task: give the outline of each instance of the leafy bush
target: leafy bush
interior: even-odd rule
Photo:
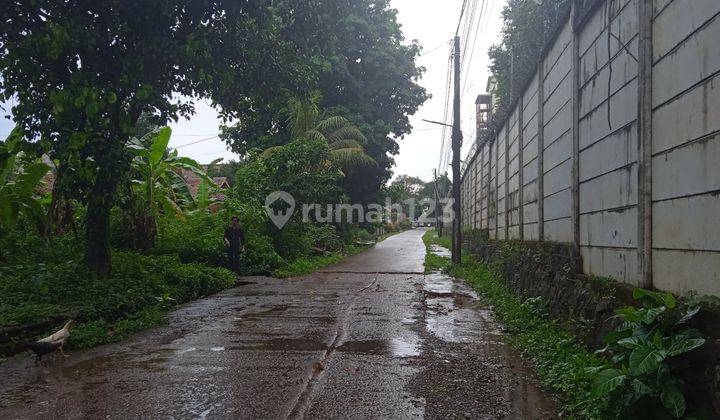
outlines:
[[[359,228],[361,229],[357,229],[354,233],[354,237],[356,241],[367,242],[373,241],[375,239],[373,235],[365,229]]]
[[[328,255],[303,257],[289,263],[276,270],[273,274],[279,278],[283,278],[300,276],[310,274],[321,268],[337,263],[349,255],[354,255],[367,249],[367,246],[354,246],[350,245],[345,248],[344,253],[332,253]]]
[[[611,355],[612,366],[605,365],[595,369],[598,373],[594,385],[594,393],[599,396],[610,395],[615,404],[618,416],[634,416],[652,413],[659,417],[663,409],[675,418],[680,418],[685,415],[686,407],[685,398],[680,388],[680,381],[672,374],[668,360],[702,346],[706,342],[697,331],[683,327],[700,310],[699,306],[679,306],[672,294],[636,289],[633,294],[634,298],[640,300],[644,306],[638,308],[630,306],[616,311],[617,315],[623,322],[618,328],[605,337],[608,346],[605,350]]]
[[[293,220],[281,229],[272,229],[271,233],[272,235],[274,247],[278,254],[287,260],[291,261],[309,255],[314,245],[313,239],[308,230],[309,223],[304,223],[299,221]]]
[[[242,256],[241,268],[244,274],[269,274],[275,269],[285,264],[285,260],[275,251],[271,239],[266,236],[255,235],[247,238],[246,245],[246,249]]]
[[[338,233],[335,226],[326,224],[316,224],[312,223],[307,227],[308,233],[315,247],[331,252],[339,252],[345,248],[345,244]]]
[[[332,154],[326,142],[320,139],[295,140],[281,147],[273,149],[272,153],[258,154],[251,157],[250,162],[239,169],[234,190],[237,198],[242,202],[254,202],[260,200],[264,201],[267,195],[275,191],[284,191],[292,195],[298,209],[304,204],[320,204],[337,203],[340,195],[340,189],[335,185],[341,174],[338,168],[332,164]]]
[[[224,229],[227,223],[222,216],[205,213],[201,213],[187,216],[184,220],[172,216],[161,219],[159,223],[159,235],[155,247],[147,252],[151,255],[164,255],[177,254],[181,261],[187,263],[200,263],[221,266],[225,264],[225,254],[223,242]]]
[[[113,256],[113,273],[109,279],[98,278],[87,271],[78,255],[72,254],[67,256],[65,261],[52,264],[38,263],[0,267],[0,328],[42,322],[51,319],[76,318],[81,324],[70,345],[82,347],[115,340],[112,330],[129,332],[155,321],[159,318],[150,314],[190,300],[209,295],[232,286],[235,282],[235,275],[227,270],[195,264],[183,264],[174,256],[143,256],[130,252],[116,252]]]

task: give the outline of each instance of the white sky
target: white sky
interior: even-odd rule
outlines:
[[[448,60],[450,51],[450,42],[457,26],[462,0],[392,0],[392,6],[399,11],[398,18],[407,41],[417,39],[424,48],[423,55],[418,60],[418,64],[426,68],[426,72],[420,82],[432,96],[411,119],[413,132],[400,141],[400,154],[395,157],[397,164],[394,170],[395,176],[406,174],[420,177],[425,180],[431,180],[433,169],[438,168],[441,145],[442,127],[422,122],[422,118],[439,121],[443,118]],[[490,46],[497,41],[501,27],[501,11],[507,0],[468,0],[468,4],[477,3],[475,23],[484,2],[486,8],[473,49],[473,38],[469,39],[463,70],[467,69],[468,63],[472,54],[469,70],[461,77],[467,81],[462,86],[461,120],[464,134],[463,160],[468,151],[475,129],[474,102],[477,95],[484,92],[489,73],[487,52]],[[196,114],[189,120],[183,120],[171,125],[173,132],[170,145],[176,147],[218,135],[219,122],[215,111],[204,100],[196,103]],[[179,153],[205,163],[220,157],[228,159],[237,158],[218,137],[193,145],[180,147]],[[5,137],[12,128],[12,123],[2,118],[0,122],[0,137]],[[452,115],[450,111],[447,122],[451,123]],[[445,166],[441,171],[449,170]]]

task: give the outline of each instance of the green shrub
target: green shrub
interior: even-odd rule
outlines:
[[[345,256],[341,254],[333,254],[325,256],[316,256],[300,258],[276,270],[273,274],[279,278],[284,278],[301,276],[310,274],[321,268],[338,262],[344,258]]]
[[[72,345],[83,347],[115,340],[117,335],[124,331],[128,333],[158,321],[157,311],[164,311],[177,304],[212,294],[232,286],[235,282],[235,275],[228,270],[195,264],[182,264],[176,256],[144,256],[131,252],[114,252],[113,257],[113,271],[111,277],[106,279],[98,278],[86,270],[80,258],[73,254],[67,256],[66,261],[53,264],[40,263],[0,267],[0,328],[43,322],[48,320],[73,318],[79,321],[78,333],[73,335]]]
[[[679,305],[672,294],[636,289],[633,294],[634,298],[640,300],[644,306],[638,308],[630,306],[616,311],[617,315],[624,321],[616,330],[605,337],[608,346],[605,350],[611,355],[612,364],[605,364],[595,369],[597,377],[594,383],[594,393],[599,396],[609,395],[612,399],[615,415],[632,417],[643,416],[647,417],[649,413],[657,419],[667,413],[676,419],[685,416],[686,406],[685,398],[681,390],[680,381],[672,374],[668,360],[702,346],[706,342],[697,331],[685,327],[688,321],[700,310],[700,306],[690,305]]]
[[[267,236],[261,236],[257,235],[247,238],[246,249],[242,256],[241,269],[244,274],[268,274],[277,268],[285,264],[285,260],[275,251],[271,239]]]
[[[307,227],[308,234],[310,237],[314,246],[321,249],[331,252],[337,252],[342,251],[345,247],[345,245],[337,231],[335,226],[327,224],[321,224],[309,223]]]
[[[357,241],[365,242],[369,242],[374,240],[374,236],[371,233],[364,229],[359,229],[357,232],[355,237]]]
[[[309,255],[314,245],[314,241],[309,231],[309,223],[305,223],[293,220],[281,229],[272,229],[271,233],[274,247],[277,253],[283,258],[290,261]]]
[[[218,214],[201,213],[187,216],[184,220],[173,216],[162,218],[159,222],[159,233],[156,246],[147,253],[154,255],[168,255],[177,254],[181,261],[187,263],[200,263],[218,266],[225,265],[226,260],[223,242],[224,229],[227,224],[222,215]]]

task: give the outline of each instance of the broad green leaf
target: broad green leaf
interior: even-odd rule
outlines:
[[[663,292],[650,291],[644,289],[636,288],[633,292],[633,298],[637,300],[646,298],[651,300],[660,305],[666,306],[667,308],[671,309],[675,308],[677,304],[677,300],[672,294]]]
[[[684,414],[686,410],[686,404],[685,399],[681,391],[675,386],[668,386],[662,391],[660,396],[663,406],[676,418],[681,418]]]
[[[634,349],[638,347],[642,342],[644,338],[637,336],[631,336],[633,337],[628,337],[617,341],[617,344],[623,347],[630,349]]]
[[[3,162],[0,162],[3,166],[0,166],[0,186],[1,186],[8,182],[9,179],[15,168],[15,162],[17,158],[16,155],[8,155]]]
[[[42,162],[36,162],[26,167],[22,174],[18,176],[15,185],[16,194],[21,197],[31,196],[38,183],[50,169],[48,165]]]
[[[705,339],[701,338],[688,338],[684,336],[675,336],[668,350],[668,354],[670,357],[685,353],[701,346],[705,343]]]
[[[660,366],[665,357],[662,351],[653,348],[646,345],[641,345],[632,351],[628,360],[630,373],[634,376],[638,376],[657,370]]]
[[[46,227],[47,220],[46,213],[44,208],[40,202],[32,197],[27,196],[20,199],[18,203],[21,207],[23,212],[28,218],[34,222],[39,232],[43,232],[45,225]]]
[[[593,383],[592,393],[596,396],[600,396],[607,395],[621,385],[626,379],[626,375],[616,369],[606,369],[598,373]]]
[[[638,309],[629,305],[628,307],[621,308],[616,310],[616,314],[622,318],[627,322],[638,323],[636,322],[641,322],[642,318],[640,313]]]
[[[644,324],[649,325],[653,323],[658,317],[666,311],[666,306],[659,306],[661,307],[645,308],[639,310],[640,315]]]
[[[157,165],[161,160],[166,151],[172,131],[169,127],[164,127],[159,130],[154,138],[152,143],[150,147],[150,161],[152,165]]]
[[[631,383],[631,387],[634,393],[635,392],[639,396],[650,395],[653,393],[653,389],[638,379],[634,378]]]

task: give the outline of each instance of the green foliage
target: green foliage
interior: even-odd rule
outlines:
[[[494,94],[498,97],[501,109],[500,114],[507,110],[534,72],[547,43],[556,31],[562,19],[570,8],[570,0],[509,0],[502,13],[503,19],[502,39],[500,43],[492,46],[488,52],[491,62],[490,69],[497,88]]]
[[[630,306],[615,311],[622,322],[616,329],[604,338],[608,346],[605,350],[611,355],[612,367],[608,365],[602,366],[594,383],[594,394],[600,396],[611,396],[617,416],[661,416],[663,409],[674,418],[680,418],[684,416],[686,409],[685,399],[680,388],[680,381],[672,374],[668,359],[691,351],[703,345],[705,341],[696,330],[682,327],[699,311],[699,306],[678,305],[676,298],[668,293],[636,289],[632,296],[644,305],[639,308]]]
[[[308,99],[303,100],[295,98],[291,98],[283,112],[288,114],[288,125],[291,131],[291,140],[311,139],[326,142],[331,150],[331,158],[336,165],[346,171],[367,166],[377,166],[377,162],[365,153],[364,144],[368,141],[360,130],[344,117],[340,116],[327,115],[328,113],[321,113],[317,104],[322,97],[319,92],[313,91]],[[281,145],[265,149],[265,155],[275,152]]]
[[[0,46],[0,101],[13,101],[12,118],[29,139],[38,139],[37,145],[54,160],[62,162],[63,181],[72,197],[88,204],[86,228],[86,263],[97,273],[108,275],[110,268],[107,226],[109,212],[115,201],[118,185],[128,174],[131,156],[124,145],[136,133],[139,118],[143,113],[151,115],[161,124],[194,113],[192,98],[211,98],[225,116],[230,116],[248,102],[260,102],[278,93],[278,86],[293,88],[304,85],[310,75],[296,48],[281,36],[280,20],[273,14],[273,6],[267,2],[199,2],[192,0],[160,0],[142,3],[99,0],[91,2],[65,2],[39,0],[31,2],[11,2],[0,7]]]
[[[177,255],[183,263],[201,263],[213,265],[222,265],[224,261],[223,246],[222,241],[224,227],[221,218],[206,214],[199,214],[180,219],[172,216],[164,217],[159,220],[159,233],[156,245],[147,252],[153,255]]]
[[[279,278],[297,277],[310,274],[322,268],[339,262],[343,259],[350,255],[354,255],[363,251],[368,248],[365,246],[350,246],[346,247],[343,253],[333,253],[326,255],[301,257],[279,269],[275,270],[273,274]]]
[[[255,157],[238,171],[235,189],[237,199],[244,202],[264,203],[265,197],[270,193],[276,191],[284,191],[292,195],[296,201],[296,206],[315,203],[322,204],[339,202],[340,191],[334,182],[339,178],[339,170],[332,164],[330,149],[323,140],[311,140],[293,141],[269,155]]]
[[[375,239],[372,233],[365,229],[359,228],[355,229],[352,233],[352,237],[353,237],[355,241],[364,242],[369,242],[374,240]]]
[[[223,212],[217,214],[199,213],[190,215],[183,219],[168,217],[162,218],[160,222],[160,231],[157,245],[147,252],[156,255],[177,255],[183,263],[200,263],[215,266],[223,266],[227,265],[226,249],[223,243],[224,230],[229,225],[229,215]],[[245,229],[246,243],[246,249],[243,254],[241,267],[243,274],[267,274],[284,264],[284,260],[280,257],[273,246],[272,240],[265,232],[265,226],[266,215],[264,210],[246,205],[240,205],[235,201],[231,201],[234,209],[233,215],[239,216],[241,226]],[[259,225],[256,216],[260,221]]]
[[[436,230],[428,230],[423,236],[423,240],[426,246],[425,269],[425,274],[438,271],[447,272],[451,266],[451,261],[449,258],[440,256],[431,252],[431,244],[439,245],[448,248],[450,245],[446,237],[438,238]]]
[[[209,190],[214,184],[204,171],[200,164],[190,158],[178,156],[178,150],[166,151],[172,131],[169,127],[155,128],[140,138],[131,138],[127,144],[134,156],[132,163],[132,186],[128,191],[133,195],[127,201],[128,222],[126,228],[134,232],[136,249],[146,250],[154,245],[157,233],[157,220],[161,214],[173,214],[180,218],[184,217],[185,211],[194,208],[206,209],[210,205]],[[199,202],[195,200],[185,180],[182,176],[182,171],[188,171],[199,177],[202,183],[198,194]]]
[[[162,314],[175,305],[215,293],[234,285],[235,277],[230,271],[193,264],[183,264],[174,256],[143,256],[129,252],[119,252],[114,254],[115,270],[110,278],[102,279],[87,271],[78,252],[73,253],[60,242],[58,246],[66,252],[53,255],[43,254],[34,257],[43,262],[16,259],[10,264],[0,267],[0,328],[16,325],[33,324],[48,320],[74,318],[81,324],[73,335],[71,346],[84,347],[114,341],[129,333],[156,323],[162,319]]]
[[[75,348],[89,348],[104,344],[121,341],[126,338],[131,334],[151,327],[165,323],[166,317],[167,307],[162,305],[149,306],[132,315],[127,318],[121,319],[114,323],[110,323],[104,320],[97,320],[79,325],[73,329],[69,345]]]
[[[398,153],[399,149],[396,139],[410,132],[409,118],[429,96],[417,82],[424,70],[414,62],[421,49],[416,41],[405,42],[397,16],[397,11],[391,8],[389,0],[324,0],[299,3],[293,0],[282,0],[273,3],[275,14],[281,23],[283,35],[304,54],[303,59],[316,77],[309,90],[319,90],[323,100],[317,105],[334,115],[344,117],[360,130],[368,140],[363,149],[377,164],[346,172],[347,178],[341,181],[353,202],[367,203],[376,199],[380,187],[391,175],[392,155]],[[223,137],[236,152],[244,156],[252,149],[281,145],[291,140],[291,132],[283,110],[286,106],[286,97],[278,96],[245,107],[239,118],[239,123],[223,130]],[[362,179],[362,183],[352,181]]]
[[[310,274],[321,268],[339,262],[346,256],[342,254],[331,254],[324,256],[308,256],[299,258],[288,264],[274,271],[274,275],[279,278],[284,278],[301,276]]]
[[[0,143],[0,235],[14,228],[21,215],[34,222],[40,232],[44,231],[46,220],[45,210],[36,196],[35,189],[42,178],[50,169],[46,164],[36,160],[24,166],[20,166],[18,161],[21,155],[18,144],[20,133],[17,127],[4,142]]]

